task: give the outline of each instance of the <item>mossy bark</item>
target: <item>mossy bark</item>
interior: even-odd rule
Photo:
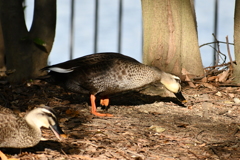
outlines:
[[[34,11],[34,15],[32,25],[30,31],[28,31],[25,22],[23,9],[22,5],[22,1],[17,0],[0,0],[0,7],[2,27],[5,46],[6,65],[8,70],[15,71],[7,77],[10,82],[21,82],[33,78],[37,77],[42,74],[39,70],[46,66],[49,53],[51,51],[55,35],[56,19],[56,0],[35,0]]]

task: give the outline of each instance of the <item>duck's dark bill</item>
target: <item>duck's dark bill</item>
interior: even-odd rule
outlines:
[[[181,90],[180,92],[176,93],[174,93],[178,100],[182,102],[182,103],[186,103],[187,101],[182,94]]]
[[[54,124],[56,125],[50,125],[51,130],[52,130],[56,137],[60,140],[63,138],[63,139],[68,137],[66,136],[68,135],[63,134],[65,133],[63,132],[58,124]]]

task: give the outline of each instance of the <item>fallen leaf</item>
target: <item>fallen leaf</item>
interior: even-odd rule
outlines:
[[[208,77],[207,80],[208,81],[212,81],[218,79],[218,76],[210,76],[212,77]]]
[[[86,155],[72,155],[72,157],[85,160],[92,160],[92,158],[90,156]]]
[[[235,94],[231,93],[227,94],[230,96],[228,97],[234,98],[235,96]]]
[[[185,75],[185,81],[188,82],[189,86],[195,88],[196,88],[196,87],[193,82],[192,83],[190,76],[192,75],[184,68],[182,68],[182,74]]]
[[[160,126],[153,125],[149,127],[149,129],[155,131],[156,132],[160,132],[160,133],[165,131],[165,128],[160,127]]]
[[[79,115],[81,113],[79,111],[71,109],[67,109],[69,110],[66,110],[66,114],[72,117],[75,117]]]
[[[201,147],[203,147],[207,145],[204,143],[199,145]]]
[[[229,69],[225,71],[224,71],[217,76],[218,77],[218,81],[221,82],[225,82],[229,76]]]
[[[240,99],[239,98],[235,98],[233,99],[236,104],[239,104],[240,103]]]
[[[190,73],[184,68],[182,68],[182,71],[181,71],[183,75],[189,75]]]
[[[207,80],[207,77],[204,77],[200,80],[203,82],[207,82],[208,78]]]
[[[193,109],[193,106],[188,106],[187,108],[189,109]]]
[[[232,104],[233,102],[229,100],[222,101],[226,104]]]
[[[213,90],[217,90],[217,88],[216,87],[209,83],[202,83],[202,85],[208,88]]]
[[[222,93],[218,91],[215,95],[220,96],[221,98],[222,94]]]
[[[192,82],[188,76],[187,74],[185,80],[187,83],[188,81],[189,86],[193,88],[197,88],[196,87],[193,82]]]

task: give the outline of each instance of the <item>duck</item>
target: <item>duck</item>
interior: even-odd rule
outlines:
[[[53,84],[60,86],[70,91],[82,94],[86,94],[90,95],[91,111],[92,114],[98,116],[112,117],[112,114],[105,113],[101,113],[97,112],[96,107],[96,96],[100,96],[100,105],[108,107],[109,103],[109,96],[117,93],[131,90],[135,90],[143,87],[147,85],[152,83],[159,82],[163,84],[167,89],[175,94],[178,99],[182,102],[186,100],[183,96],[181,92],[180,78],[174,75],[165,72],[155,67],[146,65],[141,63],[133,58],[127,56],[120,53],[108,52],[102,53],[95,53],[61,63],[45,67],[40,70],[47,72],[47,74],[37,78],[47,82]]]
[[[50,128],[58,139],[62,139],[67,137],[62,130],[59,125],[57,121],[57,118],[55,113],[50,107],[44,106],[39,107],[32,110],[28,113],[27,113],[25,117],[21,117],[16,114],[11,110],[7,108],[0,106],[0,148],[27,148],[32,147],[36,145],[42,140],[41,127],[43,127]]]

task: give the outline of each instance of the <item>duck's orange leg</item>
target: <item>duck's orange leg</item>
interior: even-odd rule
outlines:
[[[96,105],[95,101],[96,99],[95,95],[90,94],[92,95],[90,95],[91,107],[91,113],[97,116],[101,116],[104,117],[102,116],[109,117],[113,117],[113,115],[109,114],[102,114],[96,111]]]

